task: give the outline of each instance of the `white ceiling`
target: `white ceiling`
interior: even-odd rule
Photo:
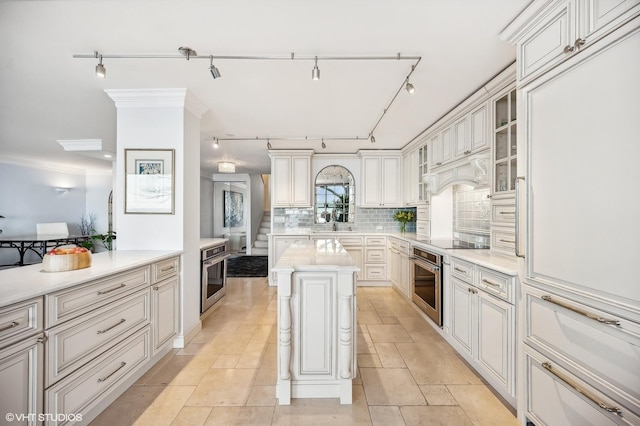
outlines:
[[[86,169],[111,169],[111,164],[92,153],[65,152],[56,139],[103,139],[103,150],[116,152],[116,109],[104,89],[185,87],[210,109],[201,120],[201,160],[203,173],[215,172],[217,162],[226,159],[236,162],[238,173],[269,173],[270,165],[265,141],[220,141],[220,149],[213,151],[211,137],[271,137],[273,148],[311,148],[324,153],[354,153],[359,149],[399,149],[516,59],[515,49],[498,39],[499,32],[528,4],[530,0],[201,0],[89,0],[49,1],[0,0],[0,35],[3,51],[0,61],[0,159]],[[73,59],[72,54],[90,54],[97,50],[104,54],[177,54],[179,46],[189,46],[201,55],[282,55],[321,56],[406,55],[423,57],[411,79],[417,90],[412,96],[402,90],[375,132],[376,144],[366,141],[327,141],[327,150],[322,150],[319,138],[367,136],[411,69],[412,61],[319,61],[321,80],[311,81],[312,61],[249,61],[215,60],[223,78],[213,79],[208,70],[209,60],[157,59],[105,59],[107,79],[94,77],[95,59]],[[277,141],[278,137],[306,137],[309,141]]]

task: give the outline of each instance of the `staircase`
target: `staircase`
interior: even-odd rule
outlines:
[[[263,212],[262,220],[257,233],[255,241],[252,248],[251,254],[257,256],[268,256],[268,238],[267,234],[271,232],[271,218],[270,211]]]

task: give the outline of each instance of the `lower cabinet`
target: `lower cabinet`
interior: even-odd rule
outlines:
[[[153,352],[154,354],[159,350],[178,333],[179,319],[179,282],[177,276],[153,285],[151,293],[151,309],[153,329]]]
[[[7,424],[26,424],[33,425],[42,423],[34,416],[28,417],[25,421],[21,421],[17,416],[41,413],[43,412],[43,389],[44,353],[42,332],[38,335],[33,336],[0,350],[0,411],[2,415],[2,421],[7,420]],[[13,420],[7,416],[11,415],[17,415]]]
[[[510,303],[484,290],[480,287],[451,276],[450,281],[449,302],[449,341],[468,362],[509,402],[515,407],[515,307]],[[481,277],[482,268],[471,265],[476,277]]]

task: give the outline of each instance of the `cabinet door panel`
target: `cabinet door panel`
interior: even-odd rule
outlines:
[[[179,283],[177,277],[165,281],[154,286],[152,294],[154,333],[153,337],[154,351],[158,350],[178,332],[178,313]]]
[[[454,142],[455,157],[464,156],[468,148],[468,123],[467,116],[454,124]]]
[[[382,205],[390,207],[401,205],[401,197],[400,184],[401,180],[400,169],[401,171],[400,163],[401,157],[395,158],[382,158],[382,165],[383,173],[382,178],[383,194]]]
[[[307,157],[293,157],[292,162],[292,179],[291,183],[292,187],[291,191],[292,197],[292,204],[296,206],[303,207],[311,206],[311,192],[309,183],[311,171],[310,168],[310,159]]]
[[[276,157],[273,159],[272,176],[272,204],[275,206],[289,206],[291,202],[291,157]]]
[[[586,12],[586,27],[583,31],[583,38],[587,39],[587,43],[593,42],[595,37],[599,36],[610,30],[633,14],[637,12],[640,7],[640,3],[636,0],[589,0]]]
[[[363,182],[362,205],[376,207],[380,205],[382,201],[381,199],[382,191],[380,176],[382,172],[382,166],[380,158],[363,158]]]
[[[637,193],[637,184],[640,180],[640,168],[636,166],[640,153],[637,137],[640,132],[640,102],[637,95],[640,91],[640,61],[636,60],[640,47],[640,29],[636,28],[623,43],[614,44],[570,68],[550,76],[535,86],[523,89],[529,131],[525,134],[527,154],[526,199],[527,210],[525,274],[529,283],[554,286],[605,303],[613,302],[640,316],[640,286],[631,284],[637,282],[637,256],[640,238],[640,197],[629,196]],[[616,141],[614,150],[604,141]],[[607,224],[594,228],[593,223]]]
[[[509,378],[513,377],[512,370],[512,359],[514,355],[511,349],[513,344],[511,340],[512,333],[511,326],[511,320],[513,313],[513,307],[504,301],[497,300],[479,290],[477,299],[478,325],[478,345],[477,352],[478,362],[488,370],[510,390]]]
[[[447,128],[442,132],[441,137],[441,158],[442,164],[452,159],[452,155],[453,149],[452,145],[453,141],[452,137],[452,128]]]
[[[451,326],[451,336],[470,354],[472,353],[473,337],[473,318],[474,314],[473,307],[473,296],[469,289],[469,285],[452,278],[451,280],[452,286],[451,299],[452,303]]]

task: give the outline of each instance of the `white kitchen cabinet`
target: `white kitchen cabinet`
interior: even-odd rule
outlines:
[[[389,254],[388,258],[389,272],[389,279],[396,290],[407,299],[411,298],[410,289],[410,268],[409,253],[410,247],[407,241],[391,237],[388,242],[389,244],[388,248]]]
[[[421,172],[422,166],[420,162],[420,157],[422,154],[422,149],[415,149],[403,156],[404,184],[404,196],[405,204],[412,205],[418,204],[422,201],[420,197],[420,186],[422,173],[426,173],[426,168],[424,172]]]
[[[487,128],[488,121],[487,106],[485,103],[470,113],[457,120],[453,125],[454,133],[454,158],[461,158],[472,153],[483,150],[489,147],[489,142]]]
[[[44,358],[43,337],[42,333],[23,339],[0,350],[0,384],[0,410],[4,422],[6,414],[11,413],[19,415],[37,414],[43,412],[43,384]],[[36,425],[41,423],[35,417],[20,423],[16,421],[11,423]],[[8,422],[2,424],[12,424]]]
[[[388,283],[387,256],[386,257],[387,247],[387,240],[385,236],[365,236],[363,248],[364,250],[364,275],[363,280],[368,282],[367,285],[379,285]]]
[[[568,0],[559,2],[548,2],[549,5],[538,13],[539,19],[534,24],[516,32],[509,41],[517,41],[517,75],[520,82],[528,81],[542,74],[552,67],[588,48],[595,42],[621,25],[640,12],[640,3],[636,0]]]
[[[311,158],[313,150],[301,150],[299,151],[270,151],[272,171],[271,178],[272,185],[271,190],[271,203],[272,207],[311,207],[313,203],[312,195]]]
[[[452,277],[450,282],[451,284],[451,290],[450,294],[451,300],[450,329],[451,336],[457,343],[457,347],[471,356],[473,356],[474,313],[474,301],[473,292],[478,292],[474,287],[457,279]]]
[[[382,155],[380,151],[360,150],[362,169],[361,182],[361,200],[360,207],[386,207],[402,207],[402,156],[400,151],[385,151]]]
[[[429,161],[430,169],[437,168],[449,162],[453,157],[453,149],[452,145],[453,141],[452,136],[453,130],[451,125],[429,139],[429,143],[431,147],[431,153]]]
[[[515,82],[508,87],[508,88],[493,99],[493,153],[492,157],[493,171],[491,193],[493,197],[506,194],[512,197],[515,190],[515,182],[517,175],[517,115]]]
[[[179,298],[180,293],[178,277],[174,276],[154,284],[152,287],[151,298],[151,309],[153,329],[153,352],[154,354],[159,350],[177,334],[179,329]]]
[[[310,240],[308,235],[270,236],[269,237],[269,249],[268,258],[270,286],[276,286],[276,275],[271,271],[287,248],[289,248],[292,244]]]

